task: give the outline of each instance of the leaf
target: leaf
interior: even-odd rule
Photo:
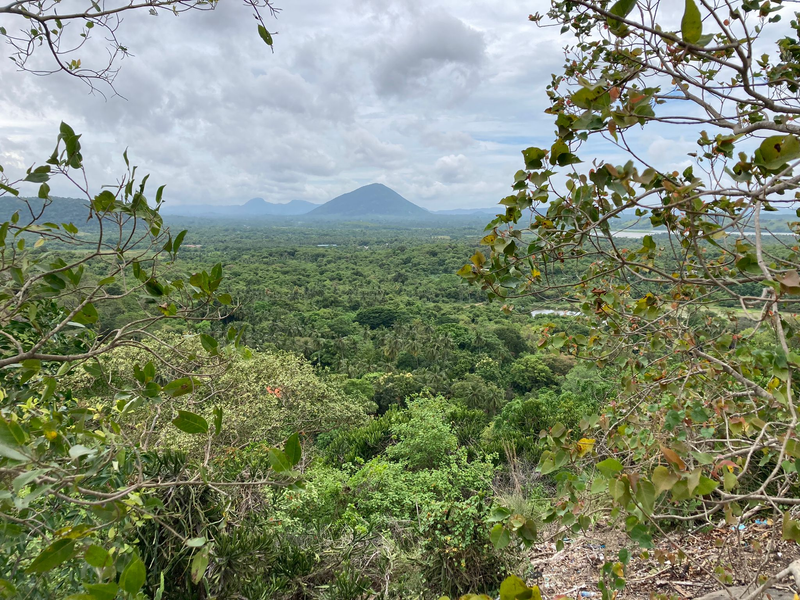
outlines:
[[[24,472],[16,477],[12,483],[13,491],[17,494],[37,477],[49,471],[46,469],[37,469],[30,471]]]
[[[213,410],[214,421],[215,435],[219,436],[222,428],[223,416],[223,409],[217,405]]]
[[[30,462],[31,459],[27,456],[2,442],[0,442],[0,457],[4,457],[6,458],[24,463]]]
[[[647,480],[641,479],[638,484],[635,496],[637,501],[646,515],[652,514],[657,494],[654,484]]]
[[[89,448],[85,446],[81,445],[75,445],[70,448],[69,453],[70,457],[74,459],[84,456],[88,455],[92,455],[96,453],[96,449]]]
[[[724,469],[723,475],[723,479],[724,489],[728,492],[734,489],[738,484],[738,480],[736,476],[733,472],[728,469]]]
[[[91,566],[99,569],[103,569],[111,564],[110,555],[105,549],[97,545],[91,545],[86,550],[84,556],[85,561]]]
[[[524,597],[529,599],[530,588],[518,577],[514,575],[511,575],[502,582],[500,588],[500,600],[515,600],[522,597],[526,594]]]
[[[511,516],[511,511],[504,507],[495,507],[492,511],[490,515],[487,519],[488,522],[493,523],[499,522],[504,520]]]
[[[592,438],[581,438],[578,442],[578,453],[579,457],[582,457],[588,453],[591,452],[596,442],[596,440]]]
[[[782,523],[782,536],[784,540],[791,540],[800,543],[800,523],[791,519],[788,512],[783,514]]]
[[[209,428],[208,422],[201,416],[191,412],[182,410],[178,410],[178,416],[172,421],[173,425],[182,431],[190,434],[207,433]]]
[[[263,25],[259,24],[258,27],[258,32],[263,41],[270,47],[273,45],[273,39],[270,33],[266,29]]]
[[[622,18],[627,17],[636,5],[636,0],[619,0],[609,9],[609,13]],[[619,21],[609,18],[607,21],[610,30],[617,35],[623,35],[627,30],[627,26]]]
[[[136,595],[144,584],[146,579],[146,568],[144,564],[137,555],[126,567],[121,574],[119,581],[119,585],[123,590],[132,595]]]
[[[51,544],[40,553],[26,570],[26,573],[39,574],[49,571],[74,556],[75,539],[60,539]]]
[[[800,295],[800,275],[794,268],[785,273],[785,275],[779,280],[781,292],[785,294]]]
[[[186,541],[186,545],[189,547],[195,548],[204,546],[207,540],[205,537],[196,537],[190,539]]]
[[[700,476],[699,483],[694,490],[694,494],[698,496],[704,496],[709,494],[716,490],[719,485],[719,482],[704,476]]]
[[[191,579],[196,584],[200,582],[204,575],[209,562],[208,547],[206,547],[195,555],[191,564]]]
[[[800,157],[800,140],[794,135],[789,134],[784,136],[772,136],[765,139],[761,144],[756,152],[756,163],[763,165],[766,169],[771,170],[779,169],[785,164]]]
[[[174,398],[190,393],[194,390],[194,383],[190,377],[184,377],[171,381],[163,387],[163,393]]]
[[[685,470],[686,468],[685,462],[682,460],[676,452],[664,446],[661,446],[661,451],[669,463],[670,462],[677,470]]]
[[[96,212],[103,213],[109,211],[114,207],[116,200],[114,194],[107,190],[104,190],[92,200],[92,206]]]
[[[525,168],[528,170],[534,170],[543,168],[544,164],[543,160],[547,154],[545,150],[535,147],[531,147],[522,151],[525,162]]]
[[[219,353],[218,345],[218,341],[210,335],[206,334],[200,334],[200,338],[202,347],[209,353],[215,355]]]
[[[294,433],[287,440],[284,448],[284,452],[292,466],[296,465],[300,460],[302,456],[302,451],[298,434]]]
[[[498,523],[491,529],[490,536],[490,540],[496,549],[500,550],[504,548],[509,544],[511,539],[509,531],[500,523]]]
[[[623,466],[621,462],[616,459],[612,458],[608,458],[601,462],[596,465],[598,470],[606,477],[613,477],[617,473],[623,470]]]
[[[666,467],[662,466],[657,466],[652,473],[651,480],[655,487],[655,491],[656,497],[665,491],[671,490],[674,485],[680,480],[679,476]]]
[[[279,473],[291,470],[292,463],[284,452],[276,448],[271,448],[269,451],[268,456],[271,466],[275,472]]]
[[[83,584],[85,589],[91,594],[91,596],[97,600],[114,600],[117,595],[118,588],[117,584],[113,582],[97,584]]]
[[[684,41],[691,44],[696,44],[700,39],[702,35],[702,20],[700,12],[694,0],[685,0],[685,9],[681,24],[681,33]]]

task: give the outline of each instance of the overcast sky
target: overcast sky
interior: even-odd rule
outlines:
[[[225,0],[215,12],[128,16],[118,35],[134,55],[124,60],[115,88],[126,99],[87,94],[87,86],[63,74],[43,78],[16,72],[10,61],[0,60],[0,163],[8,170],[44,161],[52,150],[60,121],[66,121],[80,133],[94,186],[115,183],[122,169],[121,153],[127,146],[130,158],[157,184],[165,183],[170,203],[240,204],[256,196],[275,203],[298,199],[321,202],[370,182],[383,182],[414,202],[431,209],[491,206],[509,192],[514,172],[522,166],[520,151],[528,146],[552,144],[552,118],[542,113],[547,104],[545,87],[563,59],[557,28],[540,29],[526,19],[529,13],[546,10],[546,0],[523,3],[494,0],[277,0],[283,12],[269,27],[277,32],[274,55],[259,38],[249,10],[233,0]],[[652,136],[647,145],[657,154],[695,141]],[[55,193],[68,193],[68,188],[54,186]]]

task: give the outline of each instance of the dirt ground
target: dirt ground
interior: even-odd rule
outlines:
[[[619,599],[680,598],[696,598],[721,588],[713,576],[723,579],[727,585],[743,585],[755,580],[761,575],[772,575],[800,556],[800,546],[793,542],[782,542],[780,528],[764,518],[744,526],[734,527],[727,525],[676,534],[672,540],[656,540],[654,549],[633,553],[625,574],[627,586],[619,595]],[[546,600],[562,597],[578,600],[600,599],[597,583],[602,565],[609,560],[616,560],[620,549],[631,544],[624,534],[608,528],[599,527],[592,533],[565,538],[565,548],[558,553],[554,542],[537,545],[531,556],[528,571],[530,582],[538,584]],[[796,591],[786,582],[777,588],[790,592]]]

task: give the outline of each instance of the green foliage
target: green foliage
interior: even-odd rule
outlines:
[[[551,369],[547,366],[542,358],[536,355],[527,354],[514,361],[509,370],[509,376],[512,386],[519,392],[524,394],[534,390],[552,386],[556,384],[556,379]]]
[[[558,481],[557,501],[546,518],[576,531],[590,525],[585,503],[601,501],[636,545],[649,548],[663,521],[691,522],[724,519],[732,525],[762,509],[783,513],[784,538],[796,539],[783,499],[798,494],[797,400],[800,332],[794,313],[800,288],[800,224],[787,222],[788,236],[771,239],[769,213],[795,212],[799,193],[800,139],[793,121],[800,108],[797,92],[796,58],[798,14],[787,28],[781,25],[783,3],[740,1],[717,5],[686,0],[676,20],[666,15],[667,2],[580,2],[553,0],[547,17],[570,37],[568,59],[546,88],[556,132],[552,143],[522,151],[524,167],[513,176],[514,193],[500,202],[507,209],[487,226],[482,242],[485,252],[474,255],[458,274],[506,304],[522,296],[558,297],[577,314],[573,319],[583,330],[553,319],[539,330],[539,347],[567,353],[598,367],[598,381],[582,368],[568,373],[557,402],[551,392],[509,402],[492,428],[512,436],[522,427],[544,430],[540,472]],[[646,150],[635,130],[666,125],[684,128],[697,142],[683,171],[674,171],[675,155],[653,156],[643,163]],[[629,555],[625,549],[618,564],[606,564],[600,588],[604,600],[613,599],[626,583],[621,573]],[[509,368],[511,383],[522,393],[534,388],[533,364],[522,364],[522,357]],[[639,230],[642,238],[625,242],[618,231]],[[500,543],[511,539],[501,527],[496,536]],[[754,76],[750,56],[759,55]],[[618,164],[620,147],[627,156]]]
[[[392,459],[401,461],[413,470],[424,468],[436,468],[456,450],[458,441],[449,424],[441,418],[449,412],[450,404],[441,397],[432,397],[420,396],[408,402],[408,421],[392,423],[392,433],[398,442],[387,449],[387,456]]]

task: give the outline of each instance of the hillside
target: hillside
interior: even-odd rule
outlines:
[[[426,210],[412,203],[393,190],[382,184],[377,183],[364,186],[335,198],[308,213],[311,218],[319,217],[356,219],[367,217],[414,219],[429,217],[430,213]]]
[[[175,205],[165,204],[161,212],[165,215],[203,217],[226,218],[272,216],[294,216],[306,214],[319,205],[307,201],[295,200],[281,204],[268,202],[262,198],[254,198],[242,205]]]

